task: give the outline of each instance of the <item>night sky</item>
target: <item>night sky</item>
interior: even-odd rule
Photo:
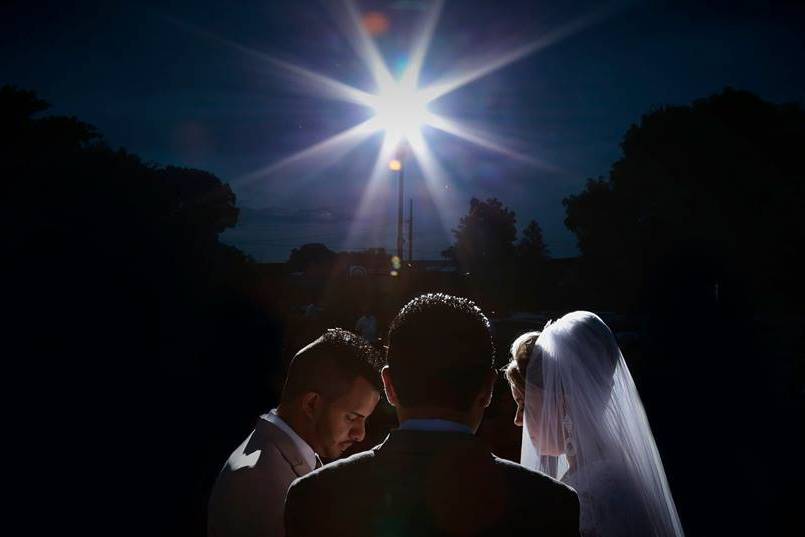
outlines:
[[[222,237],[260,261],[285,261],[290,249],[307,242],[323,242],[333,250],[384,247],[393,251],[396,220],[396,181],[390,171],[364,213],[356,213],[383,136],[378,133],[345,154],[300,161],[255,179],[250,174],[367,119],[372,113],[358,105],[325,99],[284,74],[261,55],[293,63],[371,92],[371,76],[338,23],[338,3],[310,1],[269,1],[215,2],[201,0],[162,2],[95,2],[21,3],[0,9],[0,81],[33,90],[53,104],[52,113],[74,115],[98,127],[111,147],[121,146],[149,161],[200,168],[214,173],[232,186],[242,210],[239,225]],[[534,218],[540,223],[553,256],[575,255],[575,239],[564,226],[563,198],[581,190],[587,178],[606,174],[619,155],[619,143],[628,126],[656,106],[685,104],[730,86],[754,92],[771,102],[805,102],[805,10],[794,3],[761,2],[735,9],[732,2],[568,3],[453,0],[445,3],[421,74],[423,84],[490,59],[582,19],[592,21],[541,50],[433,102],[431,109],[485,130],[540,164],[518,161],[431,128],[423,130],[429,146],[448,174],[435,204],[416,165],[407,167],[406,197],[415,198],[414,258],[436,259],[451,240],[444,228],[454,227],[472,197],[497,197],[516,212],[521,227]],[[361,12],[386,21],[376,38],[391,71],[401,69],[430,1],[358,1]]]

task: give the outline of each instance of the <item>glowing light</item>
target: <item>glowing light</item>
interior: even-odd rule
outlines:
[[[407,140],[416,136],[419,132],[421,127],[429,122],[429,114],[427,108],[427,102],[421,93],[409,86],[399,83],[390,83],[374,98],[370,100],[370,104],[374,111],[378,124],[392,139]]]
[[[456,119],[436,115],[428,110],[428,104],[460,88],[561,41],[613,14],[623,2],[617,2],[569,22],[517,47],[484,55],[474,64],[448,74],[424,87],[418,85],[421,71],[444,4],[443,0],[433,1],[412,44],[406,68],[398,80],[394,79],[374,39],[390,31],[391,21],[382,13],[370,11],[362,14],[353,0],[343,0],[332,12],[336,21],[345,31],[346,37],[371,74],[377,89],[374,94],[234,42],[213,35],[192,25],[173,19],[168,20],[194,33],[270,66],[278,73],[296,82],[300,89],[320,93],[324,97],[352,102],[373,109],[374,117],[272,164],[242,176],[242,180],[255,180],[297,163],[312,161],[315,166],[327,165],[330,160],[340,158],[374,132],[385,131],[385,138],[359,206],[359,217],[370,204],[372,196],[386,163],[396,172],[390,159],[401,160],[398,148],[409,145],[432,193],[449,187],[447,175],[433,153],[429,150],[421,129],[427,125],[478,146],[530,165],[551,168],[537,156],[527,155],[513,149],[508,141],[476,125],[468,125]]]
[[[389,162],[389,169],[393,171],[398,171],[402,169],[402,164],[400,160],[394,159]]]

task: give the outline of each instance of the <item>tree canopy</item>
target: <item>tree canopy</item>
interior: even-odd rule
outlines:
[[[323,244],[319,243],[309,243],[296,248],[292,249],[287,264],[289,269],[293,272],[300,272],[322,274],[327,274],[331,269],[336,257],[336,253]]]
[[[531,220],[522,233],[522,237],[517,245],[517,253],[519,258],[529,265],[537,264],[544,261],[550,257],[550,252],[544,240],[542,230],[536,220]]]
[[[6,374],[30,387],[24,398],[30,428],[40,428],[42,416],[48,416],[48,436],[78,439],[61,446],[62,455],[76,461],[86,457],[88,446],[106,446],[92,452],[96,468],[117,467],[115,479],[132,491],[150,490],[153,507],[163,510],[162,526],[179,533],[203,532],[204,486],[211,480],[232,437],[240,434],[243,423],[232,422],[232,416],[248,415],[269,403],[265,399],[271,371],[281,368],[265,356],[280,356],[281,337],[267,305],[258,300],[256,270],[251,260],[239,251],[218,241],[219,234],[237,222],[236,195],[221,179],[205,171],[145,163],[133,153],[108,147],[96,129],[76,118],[45,115],[48,105],[32,92],[5,85],[0,90],[0,175],[3,179],[3,208],[6,281],[11,289],[3,296],[7,315],[11,320],[4,350],[11,359]],[[182,444],[185,429],[211,437],[174,461],[156,491],[150,479],[162,446]],[[221,371],[228,371],[232,382],[222,381]],[[108,510],[99,504],[99,518]],[[55,408],[64,419],[51,416]]]
[[[565,199],[567,227],[575,233],[583,255],[595,265],[598,273],[615,283],[619,293],[633,293],[652,274],[671,275],[680,270],[695,272],[702,284],[736,283],[732,289],[750,285],[758,296],[767,291],[781,298],[800,282],[801,266],[797,250],[805,237],[805,228],[798,212],[805,201],[805,153],[805,116],[799,106],[771,104],[750,93],[729,89],[686,106],[661,107],[647,114],[627,131],[621,145],[623,153],[606,178],[589,179],[583,192]]]
[[[443,252],[443,256],[454,259],[464,272],[475,273],[482,276],[508,265],[513,259],[515,248],[514,244],[517,234],[515,213],[507,208],[496,197],[483,201],[472,197],[468,214],[462,217],[457,228],[453,230],[455,244]]]

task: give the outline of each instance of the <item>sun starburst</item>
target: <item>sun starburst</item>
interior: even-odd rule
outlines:
[[[444,184],[445,177],[434,177],[426,172],[441,171],[441,165],[431,160],[436,158],[427,147],[427,141],[422,132],[423,126],[429,126],[506,157],[536,166],[550,167],[535,155],[525,155],[517,151],[499,137],[477,126],[469,127],[458,120],[434,113],[428,109],[430,103],[478,79],[486,76],[568,35],[590,21],[589,17],[575,21],[569,25],[478,64],[446,76],[425,87],[418,87],[421,72],[444,2],[440,0],[434,1],[425,16],[422,26],[409,54],[407,67],[397,80],[393,77],[376,44],[364,25],[359,11],[353,0],[344,0],[340,16],[347,38],[369,70],[376,85],[375,92],[365,91],[296,65],[247,49],[249,53],[256,54],[303,87],[317,91],[324,97],[348,101],[368,107],[375,114],[372,118],[270,165],[247,174],[244,178],[252,180],[265,177],[293,163],[317,158],[337,147],[344,152],[365,140],[369,135],[383,130],[385,137],[375,169],[368,181],[367,193],[371,193],[373,183],[401,142],[405,142],[425,175],[426,182]],[[227,43],[242,50],[240,45]]]
[[[560,41],[588,26],[600,21],[612,13],[614,4],[584,16],[512,49],[488,56],[468,67],[446,75],[425,87],[419,87],[420,74],[444,4],[444,0],[434,0],[426,13],[408,57],[407,67],[399,78],[394,78],[365,24],[354,0],[341,0],[340,8],[333,11],[334,16],[344,29],[346,37],[370,72],[375,83],[375,91],[365,91],[321,74],[211,34],[185,23],[172,20],[186,29],[264,62],[302,88],[328,98],[346,101],[365,106],[373,111],[373,117],[302,150],[241,177],[241,183],[265,178],[288,166],[304,163],[316,167],[339,158],[377,132],[384,132],[384,139],[372,171],[369,176],[357,214],[361,216],[373,200],[378,183],[403,142],[418,165],[435,204],[439,208],[438,194],[449,182],[444,170],[429,146],[422,127],[428,126],[511,159],[533,166],[551,168],[539,156],[518,153],[507,141],[477,125],[472,126],[429,110],[429,104],[473,82]]]
[[[368,102],[375,112],[378,128],[383,129],[390,138],[398,141],[411,139],[419,132],[422,126],[430,122],[430,114],[427,108],[428,103],[423,94],[401,83],[391,83]]]

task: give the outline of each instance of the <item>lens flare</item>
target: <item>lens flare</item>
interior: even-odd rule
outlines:
[[[380,12],[371,11],[362,16],[362,22],[365,29],[371,36],[376,37],[387,32],[390,26],[388,18]]]

